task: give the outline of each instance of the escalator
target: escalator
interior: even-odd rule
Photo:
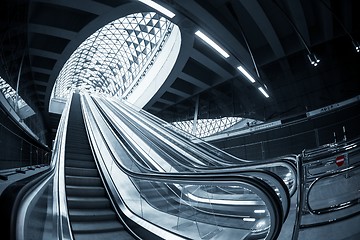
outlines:
[[[16,214],[16,239],[22,240],[35,239],[168,239],[180,240],[185,239],[277,239],[284,219],[284,208],[274,189],[261,179],[241,172],[234,174],[219,172],[205,173],[173,173],[144,171],[140,166],[136,168],[122,165],[120,160],[136,165],[136,156],[114,135],[99,111],[79,94],[75,94],[66,106],[59,125],[59,130],[55,140],[51,165],[52,173],[24,194]],[[34,224],[39,225],[39,229],[34,229]]]
[[[284,212],[284,218],[285,220],[289,210],[288,192],[287,194],[283,184],[279,181],[278,176],[270,172],[263,172],[260,167],[258,169],[256,164],[252,164],[245,167],[244,166],[223,168],[223,166],[213,167],[214,168],[204,166],[200,167],[190,166],[185,163],[188,159],[192,158],[196,160],[201,160],[204,156],[203,152],[194,151],[194,155],[186,151],[179,148],[179,144],[175,143],[170,146],[166,145],[171,141],[175,141],[175,137],[168,141],[162,136],[149,128],[141,131],[140,120],[131,115],[123,116],[124,112],[117,109],[104,99],[94,99],[97,107],[102,110],[102,114],[104,115],[104,119],[108,120],[110,127],[111,125],[121,141],[126,142],[123,144],[128,144],[127,148],[138,149],[144,149],[151,148],[152,158],[156,159],[156,163],[161,162],[158,160],[162,159],[161,164],[157,164],[151,169],[156,169],[163,171],[169,169],[173,172],[177,171],[184,173],[195,172],[204,174],[206,172],[226,172],[229,174],[246,174],[258,177],[263,179],[277,191],[282,201]],[[141,159],[146,159],[146,156],[140,152],[137,152],[138,156],[142,155]],[[204,162],[215,158],[206,157]],[[149,160],[147,165],[151,165],[153,161]],[[90,98],[88,102],[92,102]],[[116,122],[116,119],[121,120]],[[264,164],[266,168],[268,165]],[[142,160],[141,162],[147,162]]]
[[[176,169],[179,171],[195,171],[199,172],[211,170],[217,171],[221,168],[227,171],[231,170],[240,169],[248,170],[255,169],[261,169],[273,172],[282,178],[284,182],[288,187],[290,195],[293,195],[296,189],[296,168],[294,164],[294,157],[286,156],[275,159],[269,159],[265,161],[255,161],[253,162],[237,158],[208,144],[194,144],[180,134],[176,132],[166,124],[154,120],[154,117],[144,111],[137,111],[123,102],[120,102],[113,99],[109,101],[102,98],[94,98],[95,101],[107,116],[109,120],[114,125],[118,125],[114,122],[118,119],[124,124],[121,128],[127,128],[134,132],[135,135],[141,136],[140,139],[145,141],[157,154],[167,160],[172,167],[171,169]],[[121,129],[118,134],[123,134]],[[139,141],[135,141],[136,145]]]
[[[65,173],[66,195],[70,221],[74,239],[135,239],[125,229],[113,207],[101,178],[94,159],[87,135],[81,110],[80,103],[80,97],[77,93],[73,98],[71,105],[69,116],[65,152]]]
[[[282,200],[286,203],[283,207],[280,199],[272,188],[262,180],[256,177],[249,176],[250,172],[224,173],[220,171],[216,172],[203,172],[199,174],[195,172],[175,172],[171,173],[145,170],[141,163],[145,153],[154,153],[151,148],[136,149],[126,144],[126,138],[119,139],[98,108],[89,96],[82,96],[82,101],[85,121],[97,161],[103,172],[109,172],[119,196],[123,197],[129,209],[146,221],[150,221],[168,231],[192,239],[206,238],[210,239],[238,239],[240,235],[245,239],[272,239],[276,234],[276,228],[280,228],[287,214],[288,195],[286,195],[285,186],[281,185],[281,179],[273,178],[279,183],[284,194]],[[269,173],[262,171],[250,171],[259,174],[263,174],[270,178]],[[156,231],[150,230],[160,236]],[[134,160],[140,157],[140,161]],[[159,161],[156,157],[153,161]],[[133,166],[137,166],[135,172]]]

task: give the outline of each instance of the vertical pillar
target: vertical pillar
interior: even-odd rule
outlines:
[[[22,68],[24,58],[25,54],[25,51],[22,56],[22,58],[20,64],[17,80],[16,91],[16,97],[15,108],[15,112],[17,112],[19,107],[18,105],[19,97],[19,87],[20,79]]]
[[[262,160],[266,159],[265,158],[265,152],[264,147],[264,143],[265,142],[261,141],[261,148],[262,156]]]
[[[195,105],[195,109],[193,123],[192,133],[195,137],[196,136],[197,126],[198,113],[199,105],[199,95],[197,95]]]
[[[315,137],[316,143],[316,147],[319,147],[320,146],[320,142],[319,137],[318,130],[316,127],[315,132]]]

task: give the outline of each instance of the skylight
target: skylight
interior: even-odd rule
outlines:
[[[79,89],[80,91],[104,93],[113,96],[122,96],[127,89],[134,86],[135,81],[138,85],[138,80],[151,68],[172,31],[175,26],[170,21],[154,12],[148,12],[146,13],[138,13],[132,14],[114,21],[106,25],[94,33],[79,46],[74,52],[61,70],[54,87],[52,97],[60,99],[67,99],[70,92]]]
[[[242,120],[242,118],[238,117],[222,117],[224,118],[214,119],[198,119],[197,122],[195,130],[193,127],[193,120],[185,121],[175,122],[171,123],[176,127],[180,129],[197,137],[201,138],[209,136],[227,129]]]
[[[0,77],[0,90],[4,95],[4,96],[11,106],[19,113],[23,113],[25,111],[19,111],[25,109],[26,114],[22,114],[21,116],[23,119],[35,114],[33,110],[31,108],[21,97],[17,95],[16,90],[11,87],[4,79]]]

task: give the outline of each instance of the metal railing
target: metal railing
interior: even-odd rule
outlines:
[[[360,214],[360,181],[360,139],[356,139],[352,141],[344,141],[337,143],[329,144],[315,149],[305,150],[298,156],[297,167],[298,184],[296,217],[292,239],[298,239],[300,232],[305,229],[321,226],[348,219],[356,215]]]
[[[95,155],[105,177],[109,175],[110,190],[119,193],[116,206],[120,206],[121,212],[128,215],[123,218],[135,219],[154,234],[170,239],[169,234],[173,240],[177,234],[180,238],[201,239],[210,238],[218,234],[228,239],[232,237],[237,239],[242,236],[251,239],[275,239],[284,218],[280,200],[273,189],[262,179],[242,173],[226,173],[222,172],[196,173],[191,172],[183,173],[171,173],[155,171],[151,172],[136,171],[132,168],[125,167],[122,162],[133,161],[133,156],[124,146],[122,141],[118,141],[96,108],[89,98],[86,101],[85,121],[90,129],[89,134]],[[156,224],[150,226],[146,221]],[[268,174],[264,170],[258,173]],[[281,184],[281,179],[276,180]]]
[[[66,198],[65,191],[65,171],[64,162],[66,135],[68,120],[71,98],[70,99],[65,108],[59,123],[59,127],[60,131],[58,131],[54,142],[52,158],[50,164],[50,175],[26,194],[26,195],[21,201],[21,205],[17,213],[16,232],[16,239],[22,240],[31,239],[72,239],[69,221]]]
[[[50,152],[42,147],[37,146],[20,136],[7,127],[0,123],[0,175],[4,177],[17,173],[25,173],[25,171],[30,170],[43,165],[44,164],[48,164],[51,156]]]

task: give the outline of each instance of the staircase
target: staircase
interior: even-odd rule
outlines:
[[[93,157],[86,131],[80,105],[80,94],[74,94],[70,109],[66,143],[65,154],[65,177],[67,201],[70,221],[74,239],[78,240],[85,239],[90,239],[94,240],[99,239],[103,240],[110,239],[122,239],[120,240],[134,239],[134,237],[128,233],[120,221],[115,211],[112,206],[100,176]]]

